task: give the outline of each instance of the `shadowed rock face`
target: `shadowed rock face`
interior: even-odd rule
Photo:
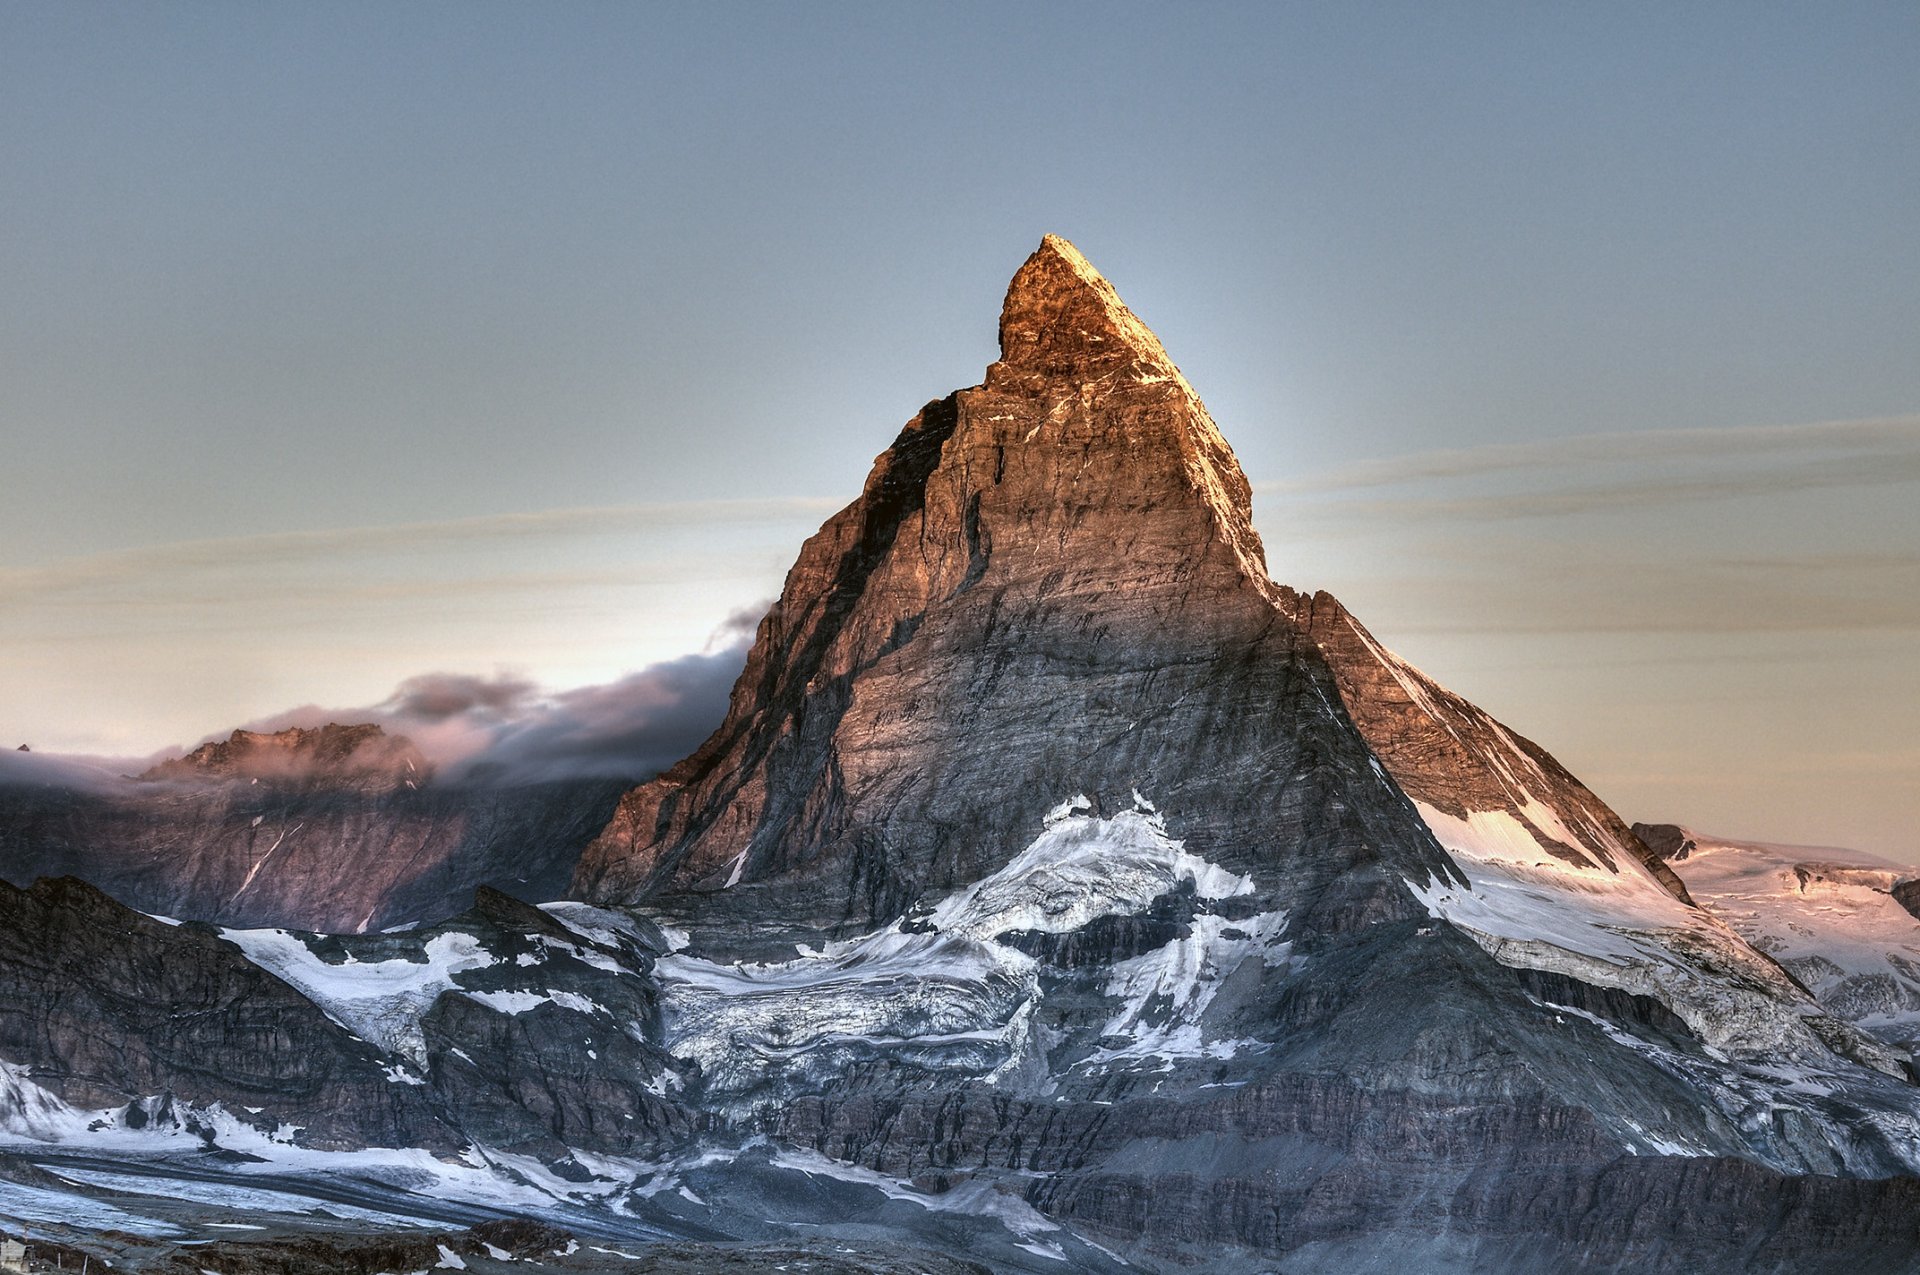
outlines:
[[[321,1010],[204,928],[167,925],[125,908],[86,883],[68,878],[43,881],[24,891],[0,883],[0,1059],[29,1061],[35,1084],[80,1109],[112,1108],[165,1094],[200,1104],[223,1103],[233,1112],[271,1108],[265,1129],[278,1120],[303,1125],[309,1145],[343,1147],[379,1143],[446,1148],[457,1144],[434,1117],[418,1088],[390,1084],[379,1052],[334,1023]]]
[[[173,925],[133,912],[84,882],[64,877],[21,890],[0,883],[0,1127],[13,1133],[21,1079],[92,1118],[125,1129],[182,1127],[215,1145],[223,1118],[305,1148],[414,1147],[449,1154],[477,1140],[490,1148],[563,1159],[576,1152],[651,1154],[685,1141],[699,1118],[657,1092],[670,1060],[656,1047],[658,1010],[648,935],[590,937],[515,899],[483,888],[469,910],[431,927],[393,935],[322,936],[275,930],[234,931],[193,923]],[[402,1011],[407,983],[438,972],[443,980]]]

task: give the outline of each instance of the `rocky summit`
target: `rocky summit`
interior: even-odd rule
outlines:
[[[1906,1028],[1886,1030],[1872,996],[1905,997],[1910,914],[1860,894],[1884,928],[1850,941],[1848,981],[1816,977],[1840,934],[1796,926],[1772,856],[1680,854],[1706,841],[1628,825],[1545,751],[1393,655],[1332,597],[1275,584],[1251,519],[1250,488],[1224,438],[1159,342],[1072,244],[1049,236],[1014,276],[1000,319],[1001,355],[978,385],[927,403],[876,461],[861,494],[806,543],[757,635],[723,723],[689,758],[624,795],[573,867],[569,897],[533,907],[489,890],[459,917],[386,935],[161,924],[72,881],[7,892],[0,983],[33,1010],[0,1017],[0,1103],[18,1172],[0,1172],[0,1214],[60,1172],[72,1199],[185,1236],[211,1218],[100,1195],[128,1169],[229,1201],[271,1187],[287,1220],[316,1197],[426,1226],[529,1216],[661,1269],[744,1269],[774,1252],[871,1269],[1339,1271],[1896,1271],[1920,1269],[1920,1101]],[[1802,887],[1897,892],[1904,877],[1803,863]],[[236,738],[187,764],[234,773],[261,745]],[[482,1268],[507,1250],[451,1238]],[[524,1262],[574,1260],[558,1240]]]

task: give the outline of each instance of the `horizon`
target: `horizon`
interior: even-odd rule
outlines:
[[[1336,594],[1391,648],[1550,751],[1624,816],[1746,840],[1840,846],[1920,862],[1920,670],[1920,373],[1909,348],[1920,319],[1920,88],[1901,69],[1920,48],[1913,8],[1628,10],[1631,22],[1512,9],[1423,24],[1417,9],[1211,12],[1176,30],[1143,8],[1070,44],[1071,10],[1032,17],[1034,46],[1067,60],[1055,77],[1036,52],[995,60],[1016,26],[840,7],[817,23],[773,10],[758,23],[588,7],[543,23],[511,8],[422,6],[397,16],[336,4],[302,12],[12,9],[0,17],[1,101],[39,125],[0,142],[23,193],[0,221],[14,297],[0,340],[13,464],[1,480],[0,725],[39,753],[152,756],[311,704],[373,709],[422,674],[523,680],[550,697],[727,648],[730,617],[774,593],[802,538],[845,501],[918,403],[979,379],[1006,279],[1044,232],[1073,239],[1168,347],[1243,460],[1274,579]],[[977,118],[917,92],[927,58],[986,103]],[[1080,147],[1064,156],[1035,117],[1070,122]]]

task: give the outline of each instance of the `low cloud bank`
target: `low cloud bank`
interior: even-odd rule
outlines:
[[[384,702],[361,708],[325,708],[308,704],[246,725],[261,732],[339,723],[374,722],[391,734],[407,736],[437,768],[439,781],[514,784],[588,778],[642,780],[662,771],[695,749],[723,721],[731,689],[744,664],[747,643],[735,640],[714,651],[692,654],[655,664],[607,684],[549,693],[524,678],[433,672],[409,678]]]
[[[589,778],[641,781],[667,768],[692,751],[723,721],[732,687],[742,668],[762,607],[737,611],[717,630],[707,650],[650,665],[613,682],[555,692],[521,676],[430,672],[407,678],[381,703],[357,707],[301,706],[242,724],[242,729],[266,733],[325,725],[375,723],[390,735],[407,737],[435,769],[437,782],[512,785]],[[0,783],[73,781],[66,786],[98,787],[112,775],[97,759],[44,757],[21,753],[0,762]],[[226,731],[201,742],[225,739]]]
[[[0,792],[10,789],[39,789],[52,788],[109,795],[125,785],[124,775],[145,767],[145,760],[77,757],[22,751],[8,745],[0,754]]]
[[[573,690],[547,697],[498,725],[486,747],[448,767],[448,778],[524,782],[593,777],[640,780],[664,770],[692,751],[720,724],[726,713],[729,693],[745,661],[744,645],[712,653],[691,655],[654,665],[611,683]]]

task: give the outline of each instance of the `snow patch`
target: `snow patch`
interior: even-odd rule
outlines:
[[[436,935],[426,943],[423,962],[405,960],[325,962],[300,934],[282,929],[242,930],[223,929],[220,935],[242,949],[249,959],[295,988],[347,1030],[386,1051],[403,1055],[425,1068],[426,1047],[419,1019],[442,993],[457,988],[454,974],[496,965],[498,958],[483,948],[475,935],[456,931]]]
[[[550,1003],[577,1013],[611,1015],[604,1007],[582,995],[561,990],[532,991],[528,990],[505,990],[485,991],[461,990],[462,995],[498,1012],[513,1015],[525,1013]]]
[[[1271,911],[1238,922],[1207,914],[1194,917],[1190,933],[1153,951],[1112,966],[1106,992],[1123,1003],[1103,1029],[1102,1038],[1126,1038],[1126,1045],[1101,1050],[1086,1064],[1102,1071],[1125,1060],[1159,1060],[1162,1069],[1171,1071],[1177,1058],[1230,1058],[1248,1043],[1227,1039],[1207,1042],[1200,1023],[1225,980],[1245,959],[1258,958],[1267,968],[1286,964],[1292,944],[1279,941],[1287,920],[1285,911]]]

